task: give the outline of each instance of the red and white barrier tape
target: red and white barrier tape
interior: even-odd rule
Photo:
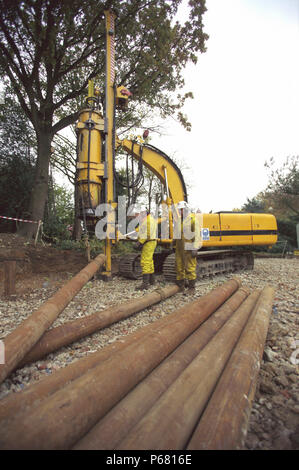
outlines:
[[[22,219],[15,218],[4,216],[0,216],[0,218],[8,219],[9,220],[13,220],[25,222],[32,223],[38,223],[41,221],[34,221]]]

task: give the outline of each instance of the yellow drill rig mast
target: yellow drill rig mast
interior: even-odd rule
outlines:
[[[122,86],[115,91],[115,74],[114,41],[115,36],[114,25],[115,14],[111,11],[105,11],[106,47],[106,77],[103,114],[101,111],[99,99],[100,95],[99,91],[95,89],[93,81],[89,81],[88,94],[85,108],[79,112],[79,121],[76,127],[78,144],[77,181],[81,210],[81,217],[84,221],[86,226],[94,226],[96,221],[96,209],[102,202],[116,208],[113,173],[114,163],[114,107],[125,108],[128,97],[130,93]],[[111,278],[111,244],[114,239],[114,220],[112,211],[107,212],[107,226],[105,244],[106,265],[105,270],[102,274],[107,280]]]
[[[114,152],[113,148],[114,142],[113,136],[114,106],[114,93],[115,71],[115,37],[114,22],[115,16],[113,12],[109,11],[105,11],[106,33],[106,73],[105,96],[105,113],[106,125],[105,152],[105,162],[107,170],[107,177],[105,180],[105,203],[112,205],[115,203],[114,199],[113,169],[114,165],[113,158]],[[111,276],[111,228],[113,221],[111,217],[111,211],[108,212],[107,231],[107,235],[105,243],[106,267],[106,272],[103,274],[110,278]]]

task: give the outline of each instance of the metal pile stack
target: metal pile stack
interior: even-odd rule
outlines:
[[[79,360],[19,393],[7,396],[0,401],[0,449],[209,449],[242,448],[246,433],[249,415],[272,308],[274,290],[269,287],[251,293],[236,279],[232,279],[203,296],[169,315],[86,357]],[[177,286],[169,286],[115,309],[116,317],[108,319],[115,322],[124,315],[132,314],[134,301],[137,311],[178,292]],[[102,328],[98,318],[94,328]],[[78,332],[83,324],[77,323]],[[88,326],[85,335],[91,331]]]

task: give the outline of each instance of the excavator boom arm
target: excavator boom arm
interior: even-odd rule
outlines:
[[[181,172],[177,165],[162,151],[148,144],[141,144],[128,139],[126,139],[117,141],[117,147],[120,147],[132,154],[135,159],[139,161],[142,159],[143,165],[156,175],[169,192],[169,195],[172,200],[173,204],[177,204],[180,201],[187,200],[187,193],[185,183]]]

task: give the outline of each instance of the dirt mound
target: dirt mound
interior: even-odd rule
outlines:
[[[0,265],[0,278],[2,281],[4,274],[3,261],[8,258],[17,260],[17,279],[27,274],[40,273],[51,273],[66,272],[74,274],[79,271],[88,263],[86,253],[69,250],[61,250],[50,245],[43,245],[39,243],[35,246],[33,241],[29,241],[25,238],[16,234],[0,233],[0,259],[2,262]]]

